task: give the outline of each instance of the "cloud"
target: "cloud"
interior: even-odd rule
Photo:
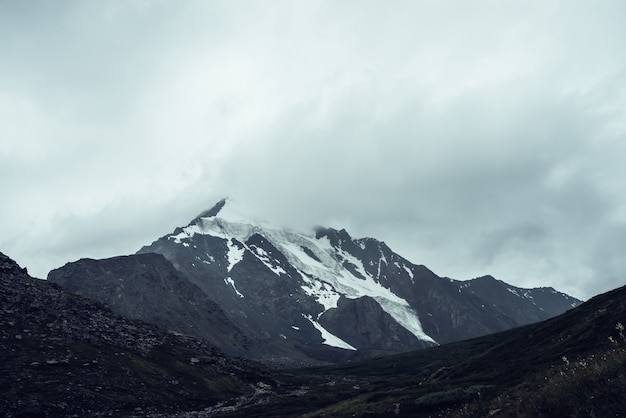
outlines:
[[[462,95],[450,101],[444,109],[432,110],[429,95],[405,85],[396,87],[418,99],[384,121],[377,118],[377,104],[367,82],[344,91],[329,110],[321,99],[291,109],[281,118],[291,122],[267,133],[267,143],[238,152],[225,169],[227,179],[240,188],[236,194],[253,196],[285,219],[298,224],[315,220],[353,228],[357,234],[373,235],[397,244],[398,250],[413,260],[427,264],[440,273],[463,278],[493,272],[504,278],[513,276],[520,285],[539,286],[550,276],[571,292],[582,297],[581,283],[590,283],[599,260],[589,260],[598,231],[613,229],[612,213],[624,206],[622,197],[608,192],[606,185],[619,182],[620,163],[609,160],[623,151],[619,135],[612,137],[603,133],[614,120],[594,106],[597,98],[563,93],[546,79],[541,83],[525,82],[523,90],[514,82]],[[271,208],[277,200],[290,203]],[[325,108],[324,118],[314,119]]]
[[[42,277],[49,269],[80,257],[102,257],[132,252],[187,221],[225,195],[252,202],[259,212],[300,230],[319,223],[347,229],[355,236],[376,236],[413,262],[425,264],[439,274],[462,279],[488,273],[519,286],[550,285],[583,298],[619,285],[623,258],[618,250],[626,218],[623,161],[626,150],[626,61],[622,18],[625,6],[618,1],[560,3],[427,1],[342,3],[330,2],[207,2],[148,1],[3,3],[0,7],[0,54],[7,57],[0,73],[0,188],[7,197],[0,209],[0,248]]]

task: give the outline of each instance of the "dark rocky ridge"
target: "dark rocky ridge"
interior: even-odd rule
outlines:
[[[172,414],[178,411],[200,410],[242,395],[255,393],[257,386],[268,387],[274,383],[263,369],[240,360],[227,358],[215,347],[202,340],[165,331],[160,328],[114,314],[98,303],[70,293],[56,285],[32,278],[10,258],[0,252],[0,354],[1,358],[0,375],[0,411],[3,416],[142,416],[152,412]]]
[[[49,281],[57,284],[74,293],[99,301],[115,312],[130,318],[137,319],[188,335],[192,335],[206,339],[228,354],[239,356],[244,355],[250,343],[237,326],[230,321],[218,304],[209,298],[196,286],[180,276],[179,272],[160,254],[143,254],[130,256],[121,256],[97,261],[86,259],[67,264],[62,268],[51,271],[48,277]]]

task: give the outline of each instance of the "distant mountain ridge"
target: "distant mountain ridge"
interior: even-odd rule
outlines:
[[[297,233],[258,219],[231,199],[224,199],[192,220],[187,226],[178,228],[149,245],[124,261],[126,268],[114,266],[110,260],[81,260],[50,272],[47,279],[141,319],[163,324],[156,318],[147,318],[147,312],[121,305],[142,304],[140,286],[135,297],[109,290],[119,281],[135,277],[140,258],[152,253],[161,254],[170,266],[140,271],[148,293],[170,292],[166,299],[170,299],[172,284],[147,278],[163,269],[169,271],[168,280],[189,284],[221,320],[222,328],[207,323],[184,331],[210,339],[212,335],[224,351],[258,359],[267,359],[272,356],[333,361],[411,350],[483,335],[546,319],[578,305],[580,301],[551,288],[521,289],[487,276],[468,281],[460,281],[439,277],[424,266],[414,264],[392,251],[385,243],[372,238],[353,239],[344,229],[318,228],[311,234]],[[180,330],[190,318],[198,316],[191,298],[185,312],[172,312],[165,326]],[[185,298],[176,303],[184,308]]]

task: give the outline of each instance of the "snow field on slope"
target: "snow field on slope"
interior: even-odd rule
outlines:
[[[266,251],[261,248],[256,246],[252,247],[250,246],[246,246],[264,265],[274,273],[277,275],[284,274],[288,274],[281,266],[277,265],[275,266],[270,263],[271,258]]]
[[[228,263],[227,272],[231,273],[230,272],[237,263],[243,259],[244,249],[240,248],[230,239],[227,242],[228,251],[227,256]],[[231,286],[239,297],[243,298],[244,296],[237,288],[233,279],[229,276],[223,281]]]
[[[309,320],[312,324],[321,334],[323,340],[323,344],[344,349],[353,350],[357,350],[357,349],[328,331],[320,325],[317,321],[313,320],[311,316],[302,314],[304,317]]]
[[[227,268],[227,272],[231,271],[233,267],[243,259],[245,248],[241,248],[234,244],[233,239],[227,240],[228,251],[227,258],[229,264]]]
[[[215,217],[201,218],[194,224],[184,228],[182,232],[172,237],[177,243],[196,234],[210,235],[228,240],[229,250],[229,272],[240,259],[232,246],[243,252],[230,242],[233,237],[244,244],[255,232],[264,237],[286,257],[290,264],[298,270],[307,284],[301,288],[327,310],[337,306],[337,302],[342,294],[351,299],[368,296],[377,301],[383,310],[393,317],[397,322],[421,340],[437,343],[424,332],[416,312],[410,306],[406,300],[399,297],[376,281],[365,269],[361,260],[340,249],[334,248],[326,237],[318,239],[286,230],[276,229],[264,222],[249,216],[229,200]],[[251,250],[254,255],[276,274],[285,270],[279,267],[272,267],[266,258]],[[342,265],[342,261],[352,264],[365,279],[357,277]],[[314,259],[304,252],[302,246],[311,251],[321,262]],[[345,260],[337,260],[332,254],[336,251]],[[318,280],[323,281],[326,285],[319,284]],[[256,224],[262,223],[263,227]]]
[[[332,286],[322,281],[313,279],[301,270],[297,270],[302,277],[306,284],[301,286],[307,295],[312,296],[319,303],[324,306],[324,310],[318,314],[318,318],[326,311],[332,308],[336,308],[339,298],[342,296],[332,288]]]
[[[355,299],[364,296],[369,296],[378,302],[382,309],[390,315],[401,325],[419,339],[437,344],[438,343],[424,332],[416,312],[412,309],[406,300],[396,295],[376,281],[365,269],[361,260],[342,250],[333,247],[326,237],[317,240],[309,239],[300,235],[298,239],[286,241],[279,243],[290,263],[300,271],[306,273],[303,277],[315,277],[331,285],[334,290],[317,287],[302,287],[308,294],[318,297],[318,302],[325,306],[325,310],[335,307],[341,293],[349,298]],[[338,260],[329,255],[336,251],[344,260],[353,265],[356,269],[365,279],[357,277],[344,267]],[[307,255],[300,247],[305,246],[321,260],[329,262],[323,264]],[[310,286],[311,282],[305,279]],[[334,302],[331,306],[328,301]]]

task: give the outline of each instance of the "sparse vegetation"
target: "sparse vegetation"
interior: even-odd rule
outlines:
[[[422,396],[415,401],[416,407],[427,408],[436,407],[440,409],[443,406],[467,402],[480,396],[482,391],[488,390],[494,386],[487,385],[474,385],[464,389],[456,387],[442,391],[434,392]]]
[[[277,415],[299,417],[394,416],[396,409],[399,416],[426,417],[482,417],[591,416],[602,417],[626,415],[626,406],[622,394],[626,389],[626,342],[622,320],[626,314],[626,287],[594,298],[580,307],[552,320],[474,339],[415,352],[386,357],[371,361],[291,371],[278,379],[286,386],[307,384],[307,390],[296,397],[278,398],[260,408],[253,406],[245,410],[254,416],[270,416]]]
[[[611,347],[594,351],[571,361],[567,356],[562,356],[562,363],[554,365],[547,370],[535,374],[520,384],[500,394],[489,402],[472,402],[454,414],[459,417],[498,416],[543,417],[563,416],[570,417],[609,417],[623,416],[626,411],[626,401],[622,398],[626,390],[626,338],[623,333],[624,327],[620,321],[616,324],[617,336],[609,336]]]

